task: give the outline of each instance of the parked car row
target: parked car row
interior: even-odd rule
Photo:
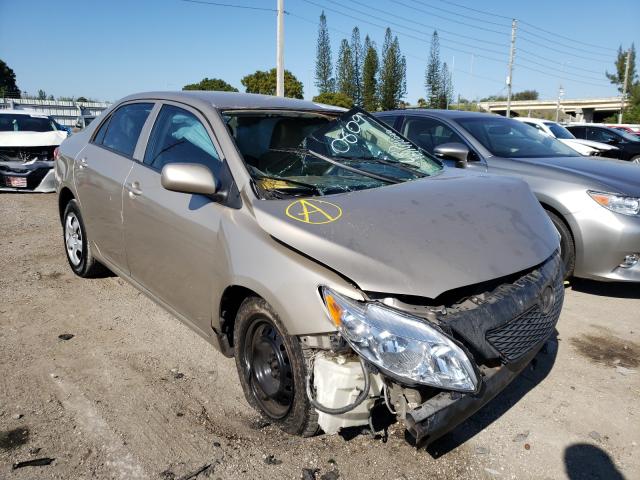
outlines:
[[[141,93],[119,101],[82,131],[68,138],[56,153],[55,172],[65,249],[70,267],[80,277],[92,277],[110,269],[162,305],[226,355],[234,357],[246,400],[271,422],[290,433],[306,436],[369,423],[374,408],[386,406],[405,426],[415,443],[431,443],[497,395],[530,361],[553,333],[563,302],[565,275],[640,281],[640,169],[626,162],[582,156],[565,144],[521,122],[484,114],[409,109],[372,115],[358,108],[347,110],[299,100],[247,94],[190,91]]]
[[[622,130],[617,129],[604,126],[589,124],[571,124],[566,127],[576,138],[608,144],[616,147],[619,152],[618,159],[625,160],[640,165],[640,137]]]

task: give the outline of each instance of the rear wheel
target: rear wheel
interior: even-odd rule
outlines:
[[[266,301],[257,297],[250,297],[242,303],[237,315],[234,330],[236,365],[245,396],[250,405],[261,413],[266,420],[277,425],[287,433],[309,437],[318,432],[317,413],[306,398],[305,387],[307,364],[298,338],[286,335],[277,315]]]
[[[561,256],[565,270],[565,279],[567,279],[573,275],[575,264],[575,246],[572,234],[562,219],[550,211],[546,211],[547,214],[560,235],[560,240]]]
[[[67,204],[63,216],[63,229],[65,248],[66,253],[69,264],[74,273],[80,277],[89,278],[104,275],[108,271],[93,257],[87,237],[85,227],[76,200],[71,199]]]

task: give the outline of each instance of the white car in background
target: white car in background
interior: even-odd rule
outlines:
[[[51,192],[55,191],[53,167],[54,163],[54,151],[68,135],[67,131],[48,116],[29,110],[6,110],[0,110],[0,191],[22,191]]]
[[[514,117],[515,120],[525,123],[537,129],[543,133],[555,138],[564,143],[582,155],[589,156],[595,155],[614,158],[618,158],[617,151],[617,147],[603,143],[576,138],[571,132],[561,125],[555,122],[547,120],[527,117]]]

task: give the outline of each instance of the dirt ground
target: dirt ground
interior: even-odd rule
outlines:
[[[401,426],[392,426],[387,439],[361,434],[349,439],[338,436],[321,436],[305,439],[289,436],[264,422],[246,405],[232,360],[216,352],[203,340],[118,277],[84,281],[74,276],[65,261],[55,195],[0,194],[0,465],[0,479],[56,478],[65,479],[99,478],[202,479],[278,478],[331,479],[495,478],[540,479],[572,478],[640,479],[640,286],[580,282],[568,289],[556,339],[510,387],[476,415],[428,449],[416,450],[405,442]],[[42,458],[55,459],[48,465],[13,469],[15,463]],[[65,334],[74,335],[66,341],[58,336]]]

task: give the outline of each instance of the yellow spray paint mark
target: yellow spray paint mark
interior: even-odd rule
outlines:
[[[325,224],[330,223],[338,219],[342,216],[342,210],[339,206],[329,202],[321,200],[314,200],[300,199],[289,204],[285,212],[287,216],[298,221],[309,224]]]

